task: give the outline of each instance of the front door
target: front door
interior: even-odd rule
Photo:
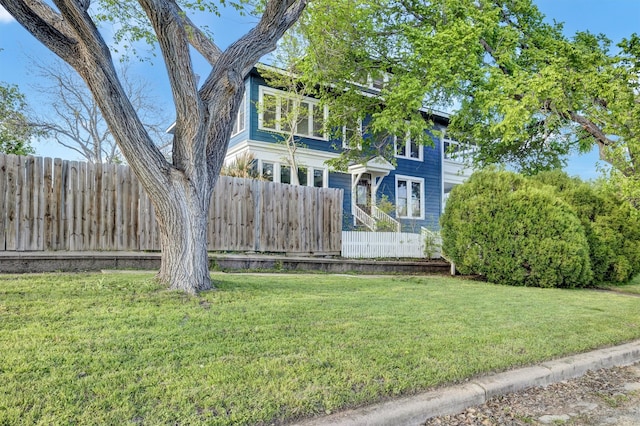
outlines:
[[[356,200],[356,205],[361,209],[368,214],[371,214],[371,174],[363,174],[358,182],[356,186],[356,192],[355,196]]]

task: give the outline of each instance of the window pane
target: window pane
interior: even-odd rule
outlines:
[[[396,208],[398,216],[404,217],[407,216],[407,181],[398,180],[397,184],[396,193]]]
[[[406,157],[406,144],[404,140],[398,140],[396,137],[396,156],[402,157]]]
[[[324,115],[323,107],[319,105],[312,105],[313,109],[312,123],[313,129],[313,136],[318,137],[324,137],[323,131]]]
[[[356,188],[356,204],[360,206],[368,206],[368,189],[366,186],[362,185],[358,185]]]
[[[411,217],[421,217],[421,187],[420,183],[416,182],[411,182]]]
[[[276,129],[276,119],[277,101],[276,96],[269,94],[265,93],[263,96],[263,103],[262,107],[263,111],[263,127],[269,129]]]
[[[291,99],[281,99],[280,123],[280,127],[282,131],[287,132],[291,132],[293,122],[295,118],[294,111],[294,101]]]
[[[410,157],[413,158],[418,159],[419,157],[419,146],[415,141],[411,140],[407,143],[410,145],[411,152],[410,153]]]
[[[310,106],[308,102],[300,102],[300,107],[298,113],[298,117],[297,128],[296,133],[302,135],[309,135],[309,110]]]
[[[280,173],[281,183],[291,184],[291,179],[290,177],[291,175],[290,167],[288,166],[281,165],[280,169]]]
[[[305,167],[298,167],[298,180],[300,185],[306,186],[307,184],[307,168]]]
[[[313,185],[315,187],[323,187],[323,174],[324,176],[323,170],[315,169],[313,171],[313,180],[314,178]]]
[[[263,162],[262,178],[268,181],[273,181],[274,179],[274,165],[273,163]]]
[[[359,143],[358,138],[362,136],[361,124],[360,120],[351,120],[345,127],[343,145],[343,147],[349,147],[353,148],[357,147]]]
[[[245,126],[245,98],[243,98],[240,105],[234,126],[234,130],[233,133],[239,133],[240,131],[244,130]]]

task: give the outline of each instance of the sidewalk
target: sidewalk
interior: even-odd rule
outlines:
[[[448,387],[413,396],[381,403],[324,417],[307,420],[296,424],[300,426],[354,426],[358,425],[381,426],[419,425],[424,423],[426,419],[437,416],[455,414],[471,406],[483,404],[492,397],[520,390],[534,386],[543,386],[581,376],[590,370],[630,365],[640,361],[640,340],[634,342],[550,361],[533,366],[477,378],[466,384]]]

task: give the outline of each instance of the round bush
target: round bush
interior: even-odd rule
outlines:
[[[589,255],[589,247],[583,227],[572,208],[558,196],[551,187],[541,185],[535,186],[522,176],[507,171],[485,170],[474,174],[466,183],[455,188],[452,192],[441,220],[443,250],[463,274],[479,274],[493,282],[502,284],[547,287],[571,287],[588,285],[592,278]]]
[[[565,173],[558,171],[541,173],[531,178],[534,184],[550,185],[554,187],[558,196],[572,206],[583,226],[590,248],[591,265],[594,276],[592,281],[593,285],[604,283],[621,283],[627,281],[640,272],[640,222],[637,211],[633,211],[633,207],[605,188],[586,183],[577,178],[570,178]]]

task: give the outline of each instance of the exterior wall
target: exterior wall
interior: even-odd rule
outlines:
[[[228,147],[231,148],[240,142],[249,138],[250,130],[250,119],[251,115],[250,110],[251,101],[250,103],[249,83],[249,79],[245,80],[244,107],[244,114],[245,119],[244,130],[238,133],[231,136]]]
[[[424,179],[423,188],[423,217],[418,219],[408,218],[399,218],[396,212],[391,213],[393,217],[400,221],[403,231],[410,232],[419,232],[422,226],[433,230],[439,228],[439,217],[441,212],[442,176],[441,143],[438,138],[433,138],[434,146],[421,146],[423,157],[422,161],[400,158],[396,158],[397,163],[396,170],[391,172],[382,182],[376,198],[380,200],[385,195],[391,202],[396,203],[396,176],[414,177]]]
[[[344,193],[343,198],[343,230],[349,230],[354,228],[354,219],[352,213],[352,199],[351,176],[350,174],[334,172],[329,172],[329,187],[343,189]]]

